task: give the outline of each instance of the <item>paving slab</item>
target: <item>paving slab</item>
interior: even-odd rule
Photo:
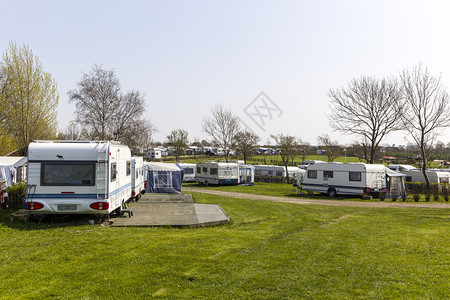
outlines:
[[[193,203],[192,195],[188,194],[184,195],[176,194],[144,194],[138,202],[130,203],[129,208],[133,211],[133,215],[130,219],[127,215],[123,217],[115,219],[111,226],[115,227],[130,226],[187,226],[192,227],[213,226],[227,223],[230,221],[228,216],[218,204],[203,204]]]

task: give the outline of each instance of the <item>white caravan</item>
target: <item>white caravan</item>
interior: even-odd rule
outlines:
[[[254,166],[236,163],[233,163],[203,162],[198,164],[196,168],[196,174],[195,178],[196,182],[201,183],[207,185],[211,184],[216,185],[254,185]]]
[[[102,141],[36,141],[29,144],[28,151],[28,188],[25,208],[33,214],[91,214],[108,215],[113,212],[120,214],[123,206],[131,197],[131,155],[129,147],[114,142]]]
[[[389,165],[389,169],[399,172],[406,176],[405,182],[419,182],[426,183],[425,178],[422,171],[419,169],[409,165]],[[444,170],[440,171],[434,170],[427,170],[426,172],[431,183],[450,183],[450,172]]]
[[[179,163],[178,165],[183,168],[184,172],[183,182],[195,182],[196,170],[196,164],[186,163]]]
[[[141,194],[145,192],[144,173],[144,164],[143,157],[139,157],[133,156],[131,158],[131,166],[132,180],[131,184],[132,190],[132,197],[137,200],[141,197]]]
[[[266,176],[273,176],[286,177],[286,169],[284,166],[266,165],[255,165],[255,175]],[[297,177],[301,169],[297,167],[288,166],[288,170],[289,178],[292,179],[298,178]]]
[[[386,167],[383,165],[356,163],[326,163],[324,164],[313,164],[308,166],[307,173],[303,181],[302,188],[310,192],[316,192],[325,193],[332,197],[334,197],[339,194],[351,195],[376,194],[380,192],[386,192]]]

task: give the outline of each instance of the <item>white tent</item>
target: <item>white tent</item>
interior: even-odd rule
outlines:
[[[0,156],[0,181],[6,186],[10,186],[14,183],[20,182],[26,178],[26,172],[25,168],[27,163],[27,157],[19,156],[16,157],[12,156]]]

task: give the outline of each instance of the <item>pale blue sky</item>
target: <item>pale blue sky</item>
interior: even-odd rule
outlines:
[[[349,143],[357,138],[333,133],[326,115],[329,111],[328,89],[344,86],[351,78],[364,75],[385,76],[396,75],[404,68],[411,68],[421,61],[435,75],[441,74],[445,85],[450,88],[450,4],[442,1],[157,1],[1,1],[0,51],[4,54],[11,40],[20,45],[26,43],[40,59],[46,71],[51,73],[57,82],[60,95],[59,126],[64,129],[74,117],[74,105],[69,105],[67,93],[94,64],[115,70],[124,90],[136,89],[145,93],[148,110],[145,115],[159,128],[154,138],[162,142],[172,129],[181,128],[188,130],[190,139],[207,137],[201,132],[202,117],[208,115],[211,107],[220,102],[231,110],[266,141],[271,134],[283,133],[294,135],[315,145],[319,135],[327,132],[342,143]],[[272,120],[266,119],[262,131],[243,111],[262,91],[278,106],[282,113],[274,114]],[[394,134],[385,140],[390,143],[405,144],[404,134]],[[446,143],[450,141],[448,129],[440,139]]]

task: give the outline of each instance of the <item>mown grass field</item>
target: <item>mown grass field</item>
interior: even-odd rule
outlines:
[[[49,224],[9,223],[9,213],[0,213],[0,299],[85,298],[113,298],[222,299],[284,299],[288,298],[307,299],[360,299],[364,298],[415,299],[445,299],[450,297],[450,258],[449,209],[378,209],[300,205],[230,198],[194,193],[195,202],[219,203],[231,218],[231,224],[207,228],[120,228],[85,225],[87,219],[80,219],[78,223],[62,224]]]

